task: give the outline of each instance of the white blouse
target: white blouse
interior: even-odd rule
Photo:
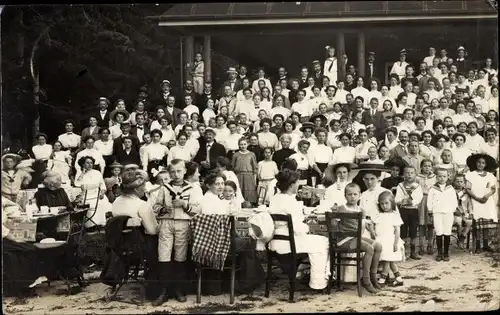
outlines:
[[[304,100],[304,101],[294,103],[291,108],[293,112],[298,112],[303,117],[308,117],[312,115],[311,107],[310,107],[308,102]]]
[[[273,119],[276,114],[280,114],[283,115],[285,120],[289,117],[291,113],[290,109],[288,109],[282,106],[277,106],[273,108],[272,107],[270,114],[270,118]]]
[[[260,132],[259,131],[258,136],[259,145],[264,148],[269,147],[275,149],[273,150],[277,150],[279,146],[279,142],[277,137],[274,133],[270,132]]]
[[[242,136],[241,134],[237,133],[231,134],[231,133],[225,137],[221,143],[226,149],[226,151],[236,151],[239,149],[239,145],[238,143]]]
[[[483,137],[481,135],[477,134],[473,136],[466,134],[466,139],[465,146],[470,149],[473,153],[477,153],[481,152],[483,147],[484,147],[485,141]]]
[[[333,159],[333,153],[332,149],[324,144],[318,144],[311,150],[309,150],[308,154],[310,158],[310,164],[311,166],[316,163],[332,163]]]
[[[48,144],[44,144],[46,145],[36,145],[32,147],[32,151],[36,160],[47,160],[49,159],[51,154],[52,154],[52,146]]]
[[[354,163],[355,157],[355,148],[350,146],[344,146],[337,148],[333,153],[333,159],[332,164],[343,163]]]
[[[122,135],[121,125],[117,124],[115,125],[114,125],[109,128],[111,135],[112,139],[114,140]]]
[[[400,85],[395,85],[397,86],[390,86],[388,96],[394,100],[396,100],[398,96],[403,90]]]
[[[214,110],[208,108],[204,110],[202,114],[203,118],[203,120],[206,126],[209,126],[209,122],[211,118],[215,118],[216,116]]]
[[[74,133],[65,133],[60,135],[59,135],[58,139],[61,143],[64,149],[72,148],[75,148],[79,146],[81,141],[81,136]]]
[[[141,161],[143,165],[143,170],[147,170],[148,165],[149,161],[158,160],[162,160],[169,153],[169,149],[165,145],[158,143],[152,143],[150,144],[144,148],[143,155],[143,160]]]
[[[185,145],[186,146],[180,146],[178,143],[177,145],[171,148],[168,155],[167,160],[167,164],[170,164],[172,160],[176,159],[180,159],[186,161],[190,161],[195,157],[191,148]]]
[[[230,130],[225,126],[221,127],[223,128],[214,128],[215,132],[216,132],[215,139],[217,142],[222,143],[224,142],[226,138],[230,135]]]
[[[94,148],[92,149],[85,149],[81,151],[76,155],[75,162],[74,166],[76,170],[76,178],[78,178],[81,173],[81,168],[78,164],[78,162],[82,157],[89,156],[93,157],[95,161],[95,165],[99,167],[102,173],[104,172],[105,164],[105,162],[101,153],[101,152]]]
[[[201,203],[201,214],[210,214],[229,215],[230,211],[229,204],[220,198],[209,190],[203,196]]]
[[[100,140],[97,140],[94,144],[94,148],[99,151],[102,155],[103,156],[109,156],[113,155],[113,147],[114,143],[113,140],[104,141]]]
[[[288,158],[293,159],[297,162],[297,169],[300,170],[306,170],[308,169],[310,164],[309,160],[309,156],[300,152],[298,152],[293,154]]]
[[[169,141],[174,140],[176,140],[176,134],[174,130],[172,130],[171,126],[168,126],[167,129],[163,129],[161,128],[157,130],[160,130],[162,132],[162,136],[160,140],[160,144],[166,145]]]
[[[158,228],[158,223],[155,215],[152,209],[151,204],[147,202],[142,200],[136,196],[132,195],[120,195],[113,203],[112,208],[112,212],[113,216],[128,216],[132,218],[141,218],[141,223],[144,228],[146,233],[150,235],[157,234]]]

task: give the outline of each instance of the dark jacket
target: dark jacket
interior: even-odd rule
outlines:
[[[109,128],[110,116],[111,111],[108,109],[104,117],[104,120],[101,116],[99,108],[98,110],[94,111],[93,115],[91,116],[95,116],[96,119],[97,117],[97,125],[100,127],[104,127]]]
[[[226,151],[225,147],[221,144],[214,141],[210,150],[210,170],[215,169],[216,165],[216,161],[217,157],[226,155]],[[202,161],[206,161],[207,157],[207,152],[206,141],[203,137],[198,139],[200,147],[196,155],[193,160],[198,163],[200,164]]]
[[[199,109],[201,115],[206,108],[206,104],[208,100],[208,99],[212,99],[214,102],[215,103],[217,99],[215,93],[212,92],[209,94],[204,93],[200,95],[197,95],[197,99],[195,104],[196,104]]]
[[[183,112],[181,109],[174,107],[171,115],[165,106],[165,116],[170,118],[172,126],[173,130],[178,125],[179,121],[178,115]]]
[[[365,76],[367,79],[376,78],[380,80],[381,80],[381,84],[383,84],[383,80],[384,74],[378,69],[376,61],[373,63],[372,72],[371,74],[370,71],[370,66],[368,62],[368,60],[365,64]],[[369,80],[365,80],[368,84],[369,86]]]
[[[233,91],[236,92],[237,92],[243,88],[242,80],[241,80],[238,78],[236,78],[236,81],[234,85]],[[230,80],[225,80],[227,81],[224,81],[220,89],[219,90],[219,96],[225,95],[224,94],[224,86],[227,85],[231,85],[231,84]],[[252,82],[251,83],[252,85]]]
[[[44,187],[39,189],[35,194],[36,204],[39,208],[42,206],[55,207],[64,206],[69,210],[73,209],[72,204],[67,194],[63,188],[60,188],[53,191],[48,188]]]
[[[115,155],[117,151],[118,153],[118,150],[123,149],[123,145],[122,147],[123,141],[123,135],[114,140],[113,147],[113,152]],[[132,139],[132,149],[136,151],[138,151],[140,146],[140,142],[138,138],[134,135],[131,133],[130,132],[128,136]]]
[[[374,125],[376,129],[375,131],[375,135],[377,139],[382,139],[384,134],[385,124],[384,116],[383,116],[382,112],[378,111],[376,111],[375,115],[371,116],[371,109],[369,110],[365,110],[362,114],[362,123],[366,126],[373,124]]]
[[[129,154],[126,153],[124,149],[121,147],[114,153],[115,159],[116,161],[122,165],[126,165],[131,164],[141,165],[140,155],[139,154],[138,150],[133,147],[132,148]]]

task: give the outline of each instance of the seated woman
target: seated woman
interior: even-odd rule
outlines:
[[[129,220],[129,224],[142,226],[143,248],[143,253],[147,262],[146,271],[146,283],[148,284],[146,294],[147,298],[152,300],[156,299],[162,289],[158,284],[158,238],[155,236],[158,232],[158,223],[151,207],[149,203],[140,199],[145,196],[146,190],[146,183],[148,180],[148,176],[146,172],[142,170],[127,170],[122,175],[122,194],[116,198],[112,206],[112,213],[113,217],[122,216],[127,216],[136,220]]]
[[[65,208],[66,211],[70,211],[73,210],[73,206],[65,190],[61,188],[62,182],[62,176],[58,172],[52,171],[47,171],[42,174],[42,182],[45,186],[43,188],[39,188],[35,195],[36,203],[39,208],[43,206]]]
[[[236,263],[238,269],[236,279],[236,290],[243,293],[249,293],[256,289],[264,280],[264,271],[260,263],[255,254],[255,243],[250,239],[237,237],[235,241],[236,250],[239,255]],[[205,184],[208,189],[201,202],[201,214],[236,215],[238,208],[232,207],[228,201],[219,198],[223,193],[225,186],[225,176],[221,173],[214,172],[208,175],[205,179]],[[222,282],[221,277],[223,273],[215,270],[208,270],[204,272],[204,283],[210,283],[210,285],[205,287],[204,291],[210,294],[216,295],[221,293],[221,286]]]
[[[106,191],[106,186],[101,172],[94,169],[95,159],[90,156],[85,156],[79,159],[78,164],[81,169],[81,173],[75,181],[75,187],[79,187],[83,190],[79,197],[89,208],[87,215],[88,219],[85,224],[85,228],[89,228],[93,226],[103,226],[106,222],[105,213],[111,210],[112,206],[105,195]]]
[[[2,196],[2,238],[3,260],[2,268],[3,278],[3,293],[7,295],[22,295],[28,293],[31,288],[47,280],[49,273],[44,267],[41,251],[32,244],[15,238],[6,226],[6,223],[10,217],[15,217],[19,212],[19,205]]]
[[[294,197],[298,189],[299,173],[285,168],[276,175],[278,189],[281,192],[270,199],[269,212],[272,214],[291,214],[294,228],[296,251],[299,253],[307,253],[311,264],[311,269],[309,287],[315,290],[322,290],[327,286],[329,275],[329,249],[328,238],[323,236],[307,234],[309,230],[308,224],[304,224],[303,205],[297,201]],[[290,253],[290,246],[289,242],[282,240],[272,240],[270,243],[270,249],[281,255]],[[285,222],[276,222],[274,235],[288,235],[288,228]]]

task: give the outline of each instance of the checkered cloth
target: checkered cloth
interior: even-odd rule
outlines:
[[[193,237],[192,256],[193,261],[217,270],[223,270],[225,261],[230,249],[231,237],[230,220],[230,216],[211,214],[200,214],[193,217],[190,222],[191,229]]]

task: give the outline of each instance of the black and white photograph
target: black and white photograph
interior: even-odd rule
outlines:
[[[140,3],[91,4],[0,4],[0,49],[2,249],[2,309],[4,314],[147,314],[425,312],[492,311],[500,309],[500,211],[498,2],[490,0],[392,1]]]

